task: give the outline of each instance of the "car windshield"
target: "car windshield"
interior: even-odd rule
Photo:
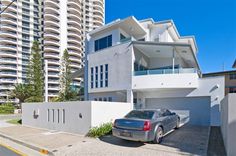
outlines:
[[[152,111],[139,111],[135,110],[133,111],[132,111],[125,116],[127,118],[131,118],[146,119],[152,119],[154,114],[154,112]]]

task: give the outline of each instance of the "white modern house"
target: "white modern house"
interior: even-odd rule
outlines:
[[[145,108],[168,108],[175,111],[180,115],[183,122],[188,122],[195,125],[220,125],[220,112],[219,105],[224,96],[224,77],[218,77],[202,78],[199,63],[198,65],[197,54],[198,49],[194,36],[180,36],[172,20],[154,22],[152,19],[148,19],[139,21],[134,17],[129,17],[122,20],[117,20],[106,25],[98,28],[92,31],[87,34],[85,68],[85,99],[95,101],[108,101],[133,103],[134,109]]]

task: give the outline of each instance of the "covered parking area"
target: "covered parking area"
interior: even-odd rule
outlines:
[[[177,113],[180,117],[181,121],[183,124],[187,123],[191,125],[202,126],[210,126],[210,118],[211,104],[210,97],[206,96],[204,97],[179,97],[159,98],[146,98],[145,101],[145,108],[148,109],[154,109],[165,108]]]

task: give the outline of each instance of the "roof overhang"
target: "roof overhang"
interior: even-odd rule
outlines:
[[[236,68],[236,60],[235,60],[233,65],[232,68]]]
[[[84,76],[84,68],[85,67],[81,68],[80,69],[76,71],[71,74],[72,79],[77,78],[83,78]]]
[[[121,29],[130,35],[136,38],[139,38],[147,34],[145,30],[133,16],[131,16],[122,20],[117,20],[115,21],[98,28],[88,33],[91,36],[95,36],[99,34],[103,34],[105,32],[120,28]]]
[[[142,20],[139,22],[143,23],[141,22],[148,22],[153,23],[150,25],[154,27],[156,26],[165,25],[171,36],[176,42],[190,43],[195,54],[196,52],[197,54],[198,49],[195,37],[193,36],[180,36],[180,35],[173,21],[174,20],[167,20],[156,22],[151,18],[149,19]]]

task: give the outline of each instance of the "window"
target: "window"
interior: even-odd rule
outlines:
[[[48,108],[47,113],[47,120],[49,123],[50,119],[50,110]]]
[[[112,46],[112,35],[108,35],[110,36],[107,36],[97,40],[95,40],[95,51],[97,51],[108,47]]]
[[[142,38],[137,41],[145,41],[145,38]]]
[[[96,65],[95,70],[95,87],[98,88],[98,67]]]
[[[92,66],[91,68],[91,88],[93,88],[94,82],[94,71]]]
[[[230,74],[230,80],[236,79],[236,74]]]
[[[63,121],[61,122],[65,123],[65,109],[63,109],[62,113],[62,117]]]
[[[108,101],[111,102],[112,101],[112,97],[108,97]]]
[[[106,64],[105,67],[105,87],[108,87],[108,64]]]
[[[99,101],[102,101],[102,98],[100,96]]]
[[[60,110],[58,108],[57,112],[58,118],[57,116],[58,120],[58,124],[60,121]]]
[[[103,65],[101,65],[100,68],[100,87],[103,87]]]
[[[53,108],[52,111],[52,118],[53,116],[52,120],[54,124],[55,118],[55,113]]]
[[[229,93],[236,93],[236,87],[230,87],[229,89]]]
[[[125,116],[125,118],[132,118],[147,119],[152,119],[155,113],[153,112],[155,111],[145,111],[147,110],[143,111],[134,110],[132,111]]]
[[[123,40],[127,38],[122,34],[120,34],[120,40]]]
[[[29,22],[27,22],[23,21],[22,24],[23,26],[28,27],[29,27],[30,23],[29,25]]]
[[[30,36],[25,34],[22,34],[22,38],[26,40],[29,40]]]
[[[105,97],[104,96],[103,101],[107,101],[107,98]]]

